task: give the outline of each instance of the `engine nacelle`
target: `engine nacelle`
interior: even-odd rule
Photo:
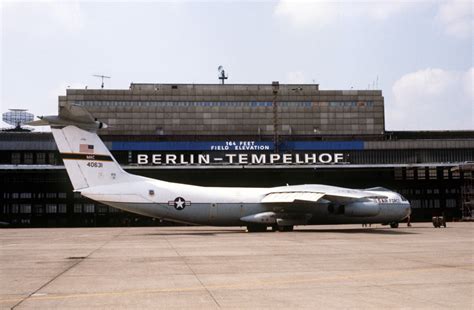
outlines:
[[[103,129],[108,128],[108,125],[102,122],[100,122],[96,120],[95,122],[97,125],[98,129]]]
[[[369,217],[378,215],[380,212],[380,207],[377,203],[371,202],[357,202],[346,205],[344,211],[344,215],[351,217]]]
[[[246,222],[250,223],[267,224],[272,224],[276,223],[276,214],[273,212],[264,212],[260,213],[247,216],[240,218],[240,220]]]

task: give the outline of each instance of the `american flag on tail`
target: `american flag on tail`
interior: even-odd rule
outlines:
[[[80,153],[94,153],[94,145],[82,144],[81,143],[79,149]]]

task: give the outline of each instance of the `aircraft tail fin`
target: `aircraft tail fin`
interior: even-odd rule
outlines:
[[[105,145],[101,140],[96,133],[84,130],[72,125],[61,128],[51,128],[54,137],[68,174],[73,186],[74,190],[79,190],[90,187],[118,183],[129,182],[139,178],[124,171],[116,161]]]
[[[60,107],[60,116],[45,116],[27,125],[38,126],[51,125],[51,130],[70,179],[75,190],[79,191],[85,188],[104,185],[134,181],[142,177],[130,174],[124,171],[120,166],[102,141],[96,133],[99,128],[107,128],[107,125],[98,121],[82,106],[75,104],[65,104]]]

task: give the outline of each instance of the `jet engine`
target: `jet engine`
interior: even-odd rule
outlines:
[[[272,224],[276,223],[276,214],[273,212],[264,212],[256,214],[255,214],[243,217],[239,220],[250,223],[267,224]]]
[[[376,216],[380,211],[380,206],[377,204],[373,202],[354,202],[356,203],[352,203],[345,206],[344,215],[351,217],[367,217]]]

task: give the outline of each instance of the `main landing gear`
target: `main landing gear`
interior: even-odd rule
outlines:
[[[263,225],[248,225],[247,228],[247,232],[251,233],[252,232],[266,232],[267,230],[267,226]]]
[[[290,232],[294,230],[294,226],[293,225],[283,226],[274,225],[273,227],[272,225],[272,231],[286,232]]]
[[[247,232],[266,232],[267,230],[267,226],[263,225],[248,225],[247,228]],[[289,232],[293,231],[294,227],[293,225],[281,226],[277,225],[273,225],[272,227],[272,231],[275,232],[275,231],[282,232]]]
[[[397,222],[392,222],[391,224],[390,222],[390,227],[393,228],[398,228],[399,227],[399,223]]]

